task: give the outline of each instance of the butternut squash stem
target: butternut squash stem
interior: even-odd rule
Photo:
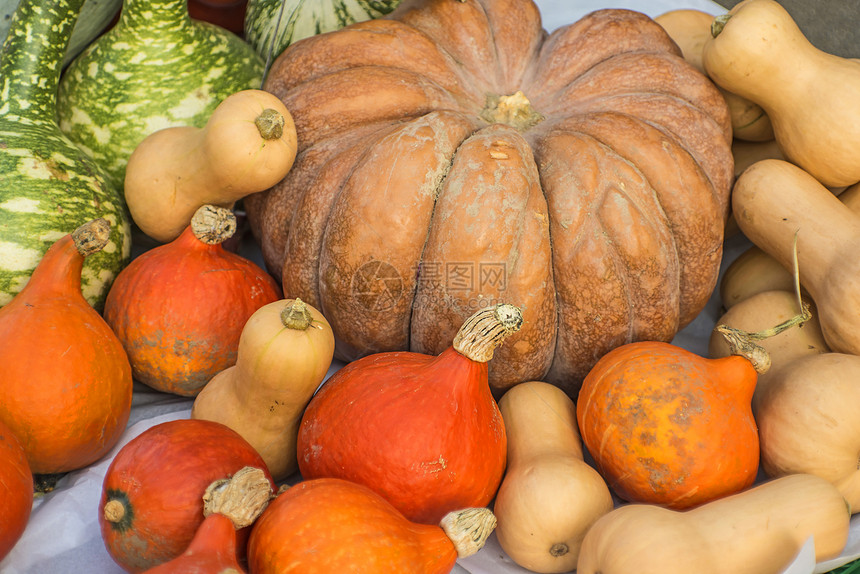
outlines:
[[[521,310],[516,306],[509,304],[498,304],[493,307],[484,308],[470,316],[461,327],[454,339],[453,346],[456,351],[473,361],[485,363],[492,359],[494,351],[506,338],[519,330],[523,322]]]
[[[305,330],[310,327],[314,320],[312,315],[307,306],[301,299],[297,298],[282,309],[280,316],[283,325],[287,328],[295,330]]]
[[[237,228],[237,220],[231,209],[212,205],[202,205],[194,214],[190,223],[193,233],[198,240],[209,245],[216,245],[222,243],[234,235]]]
[[[729,19],[731,18],[731,14],[726,13],[715,17],[711,25],[711,35],[715,38],[721,33]]]
[[[497,521],[495,515],[487,508],[470,508],[462,510],[450,512],[441,519],[440,526],[455,546],[459,558],[464,558],[475,554],[484,546],[486,541],[495,529]]]
[[[757,345],[753,341],[766,339],[777,335],[792,327],[801,325],[812,317],[810,306],[802,300],[800,288],[799,271],[797,252],[797,243],[799,230],[795,232],[793,243],[793,277],[798,306],[800,310],[798,314],[775,326],[756,332],[748,332],[721,324],[714,329],[723,335],[729,344],[732,353],[748,358],[760,374],[767,372],[770,366],[770,358],[765,349]]]
[[[265,108],[257,117],[254,122],[262,138],[266,140],[275,140],[283,137],[283,128],[285,124],[284,116],[277,111],[271,108]]]
[[[246,466],[235,473],[231,478],[218,480],[212,483],[206,490],[203,496],[204,508],[204,517],[214,513],[223,515],[229,518],[237,530],[251,525],[265,509],[273,496],[272,486],[262,469]]]
[[[102,250],[107,244],[109,240],[110,228],[110,224],[105,218],[100,218],[90,221],[80,226],[71,233],[72,238],[76,248],[81,255],[85,258],[93,254]]]

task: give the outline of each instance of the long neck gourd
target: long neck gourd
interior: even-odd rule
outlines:
[[[63,58],[84,0],[21,0],[12,20],[0,57],[0,174],[0,230],[0,306],[7,304],[24,286],[41,258],[54,241],[69,233],[87,221],[102,217],[111,223],[111,237],[105,249],[87,260],[82,279],[83,294],[94,307],[100,307],[113,279],[129,259],[131,249],[129,220],[123,198],[99,167],[61,132],[56,121],[57,106],[56,99]]]

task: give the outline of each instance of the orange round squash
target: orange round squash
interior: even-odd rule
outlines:
[[[100,459],[118,442],[130,416],[133,385],[131,366],[121,343],[100,314],[90,306],[81,291],[81,276],[85,258],[100,251],[109,243],[110,225],[105,219],[97,219],[84,224],[55,242],[44,255],[24,288],[0,312],[0,418],[12,431],[24,447],[33,474],[61,473],[82,468]]]
[[[204,519],[204,494],[214,481],[228,478],[248,466],[263,470],[274,491],[276,486],[262,458],[239,434],[222,424],[206,420],[178,419],[155,425],[125,444],[112,461],[105,475],[98,511],[102,539],[111,558],[127,572],[141,572],[178,557],[186,550]],[[244,556],[249,530],[247,525],[238,532],[237,550],[239,559]]]
[[[759,443],[756,424],[752,414],[751,401],[757,378],[757,371],[750,359],[737,355],[716,359],[707,359],[679,347],[661,342],[638,342],[616,348],[600,359],[584,381],[577,404],[577,419],[583,441],[610,488],[620,497],[631,502],[659,504],[674,509],[685,509],[740,491],[752,485],[757,475],[759,460]]]
[[[248,545],[248,563],[253,574],[343,574],[352,572],[422,574],[446,574],[452,570],[458,557],[465,557],[478,552],[492,532],[496,522],[492,512],[486,508],[461,509],[445,516],[439,525],[417,524],[408,520],[383,498],[365,486],[335,478],[320,478],[302,482],[278,495],[254,525]]]
[[[507,444],[503,418],[488,386],[487,365],[497,346],[519,328],[523,317],[515,306],[505,304],[479,311],[466,321],[451,345],[438,356],[409,352],[379,353],[354,361],[333,374],[321,387],[306,408],[300,424],[297,444],[298,468],[305,479],[333,477],[363,484],[381,495],[409,520],[434,525],[447,513],[462,508],[488,505],[497,492],[505,469]]]
[[[236,232],[236,218],[230,209],[206,205],[196,211],[189,226],[175,240],[145,252],[134,260],[117,277],[105,301],[104,318],[118,336],[128,354],[135,379],[157,390],[184,396],[196,396],[211,378],[236,363],[240,336],[245,323],[257,309],[280,298],[280,286],[254,262],[224,248],[222,244]]]
[[[0,562],[10,552],[22,535],[29,520],[33,504],[34,482],[25,452],[20,442],[10,429],[0,419],[0,499],[2,503],[0,507]]]
[[[732,179],[731,128],[727,105],[715,86],[686,60],[661,26],[639,12],[617,9],[598,10],[547,36],[537,6],[530,0],[423,0],[402,3],[391,15],[293,43],[277,58],[264,87],[281,98],[295,119],[300,150],[289,174],[273,188],[245,198],[245,206],[269,271],[281,278],[284,292],[317,307],[329,320],[338,339],[336,358],[351,360],[376,352],[403,350],[440,354],[464,320],[483,302],[504,299],[522,306],[525,327],[499,353],[490,370],[491,384],[499,391],[525,380],[547,380],[573,394],[598,357],[616,346],[638,340],[669,340],[702,310],[716,284]]]

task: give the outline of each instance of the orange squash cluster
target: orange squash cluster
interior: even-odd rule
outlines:
[[[261,89],[239,90],[217,106],[207,124],[154,128],[129,156],[123,191],[136,229],[155,243],[108,279],[103,310],[96,305],[89,258],[119,249],[113,237],[127,222],[98,216],[54,236],[27,280],[0,312],[0,562],[26,534],[37,477],[82,470],[103,460],[106,469],[95,514],[106,553],[127,573],[445,574],[493,540],[515,564],[533,573],[684,574],[719,571],[781,574],[811,538],[818,565],[845,554],[860,501],[860,318],[849,306],[860,298],[860,123],[816,112],[821,94],[780,75],[785,91],[770,86],[788,56],[809,74],[860,92],[860,65],[813,48],[786,10],[774,0],[744,0],[720,17],[684,8],[654,18],[628,9],[602,8],[548,34],[534,0],[406,0],[390,13],[294,41],[273,59]],[[191,412],[127,436],[136,384],[187,401]],[[703,354],[674,341],[716,295],[721,303]],[[726,262],[724,250],[732,238],[746,241],[742,255]]]

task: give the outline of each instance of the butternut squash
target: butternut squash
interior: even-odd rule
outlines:
[[[219,422],[231,428],[258,450],[275,480],[284,479],[297,470],[296,443],[300,421],[306,406],[329,370],[334,350],[334,337],[329,323],[318,310],[298,299],[287,299],[270,303],[260,308],[248,319],[241,333],[236,364],[216,374],[196,397],[192,407],[191,417]]]
[[[860,62],[821,51],[809,42],[786,9],[774,0],[744,0],[714,22],[712,35],[703,48],[703,64],[708,75],[717,85],[759,104],[771,119],[775,138],[786,158],[801,167],[826,186],[852,185],[860,180],[860,112],[854,99],[844,95],[860,93]]]
[[[235,202],[252,193],[262,191],[276,184],[289,172],[295,159],[297,146],[296,129],[291,115],[280,99],[265,91],[248,89],[233,93],[219,104],[204,127],[180,126],[165,128],[151,133],[136,146],[126,166],[124,194],[133,220],[147,236],[161,242],[173,241],[188,225],[195,211],[206,203],[232,209]]]
[[[757,414],[761,438],[762,468],[771,478],[796,473],[815,474],[833,483],[839,490],[851,506],[853,512],[860,512],[860,467],[857,462],[860,449],[860,419],[857,415],[857,406],[860,402],[860,357],[841,353],[825,353],[798,358],[780,371],[769,382],[758,401]]]
[[[711,36],[711,26],[715,16],[710,13],[695,9],[675,9],[659,15],[655,19],[678,45],[685,59],[703,73],[707,74],[704,68],[702,53],[706,42]],[[774,133],[770,119],[761,107],[748,99],[724,89],[720,88],[730,111],[733,137],[740,140],[758,142],[773,141]]]
[[[635,504],[619,507],[599,519],[584,537],[576,574],[776,574],[787,568],[810,535],[814,538],[816,561],[834,558],[842,552],[848,537],[850,514],[845,500],[833,484],[817,476],[806,474],[794,474],[764,483],[745,491],[710,502],[686,512],[673,511],[656,505]]]
[[[771,367],[764,373],[759,373],[752,399],[753,413],[757,412],[757,405],[761,395],[779,371],[799,357],[811,354],[828,353],[829,349],[823,337],[815,308],[807,298],[806,303],[810,304],[811,318],[794,328],[787,329],[771,337],[755,342],[766,350],[771,360]],[[717,324],[722,324],[748,332],[760,332],[786,321],[797,315],[800,311],[795,293],[787,289],[765,291],[755,294],[733,306],[718,319]],[[714,359],[731,355],[731,350],[724,336],[714,329],[709,340],[709,356]]]
[[[752,242],[774,258],[786,269],[792,269],[795,234],[800,284],[809,292],[818,309],[818,317],[825,340],[832,351],[860,355],[860,260],[856,257],[860,248],[860,218],[810,174],[789,162],[772,159],[758,162],[749,168],[737,179],[732,196],[734,214],[741,230]]]
[[[494,511],[497,519],[496,534],[500,546],[517,564],[537,573],[555,573],[566,572],[575,569],[582,537],[595,520],[613,508],[613,501],[608,487],[597,471],[583,460],[583,450],[576,419],[575,404],[567,394],[557,387],[543,381],[528,381],[512,387],[498,401],[508,438],[507,451],[507,470],[496,497]]]

